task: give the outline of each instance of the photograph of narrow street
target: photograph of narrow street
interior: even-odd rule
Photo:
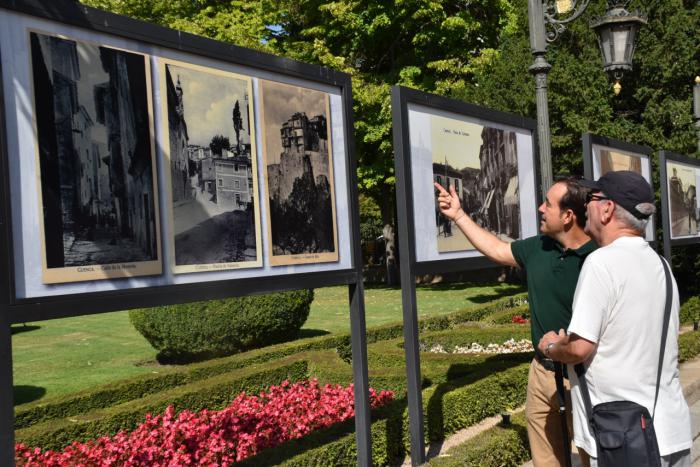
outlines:
[[[167,91],[166,111],[168,127],[168,157],[170,169],[171,215],[173,231],[174,272],[179,273],[261,266],[259,234],[260,228],[258,207],[255,200],[257,191],[257,175],[255,157],[255,134],[252,125],[252,86],[250,78],[222,71],[179,62],[162,60],[161,65],[161,87]]]
[[[161,273],[157,192],[154,186],[154,166],[149,83],[150,71],[146,56],[80,41],[32,32],[30,37],[42,200],[45,264],[43,278],[45,283],[66,282]]]

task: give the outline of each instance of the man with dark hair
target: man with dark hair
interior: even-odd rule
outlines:
[[[646,407],[653,420],[662,466],[689,467],[692,441],[690,415],[678,377],[679,302],[677,286],[671,274],[672,301],[660,377],[657,381],[663,328],[666,294],[664,290],[666,282],[663,261],[643,238],[648,218],[655,212],[654,195],[649,183],[640,175],[631,171],[606,172],[597,182],[586,182],[593,191],[588,195],[586,232],[601,245],[587,260],[580,275],[573,302],[573,313],[567,334],[563,329],[546,333],[539,342],[539,350],[556,361],[571,364],[583,363],[591,406],[612,401],[630,401]],[[591,432],[578,378],[573,374],[574,441],[577,446],[591,456],[590,465],[597,466],[597,447]]]
[[[438,205],[443,215],[454,221],[476,249],[495,262],[508,266],[524,268],[527,277],[531,322],[532,341],[535,345],[545,333],[568,326],[571,315],[573,296],[580,270],[587,255],[595,249],[595,245],[583,230],[585,223],[585,200],[586,190],[574,178],[558,181],[549,189],[545,200],[538,208],[541,215],[540,235],[509,243],[502,240],[492,233],[476,224],[462,209],[457,195],[452,187],[448,193],[439,183],[434,186],[439,190]],[[567,458],[571,454],[565,447],[569,442],[564,437],[564,430],[560,421],[560,406],[555,379],[555,364],[536,350],[536,355],[531,364],[528,382],[526,409],[528,432],[533,462],[536,467],[547,467],[567,464]],[[567,410],[567,431],[571,432],[571,410]],[[567,391],[566,404],[570,405]],[[564,398],[563,387],[559,393]]]

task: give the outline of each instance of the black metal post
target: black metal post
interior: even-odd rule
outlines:
[[[547,43],[545,29],[544,13],[542,0],[528,0],[528,9],[529,31],[531,51],[535,60],[529,69],[535,78],[539,159],[540,169],[540,190],[544,199],[547,191],[552,184],[553,179],[551,157],[551,142],[548,106],[547,76],[551,68],[545,57]]]
[[[669,202],[667,165],[666,155],[664,151],[660,151],[659,156],[660,192],[662,208],[661,210],[662,222],[663,250],[664,257],[672,267],[671,258],[671,242],[670,238],[672,225],[671,224],[670,207],[667,202]]]
[[[365,317],[364,292],[361,273],[359,274],[358,282],[349,286],[349,295],[351,315],[351,337],[353,374],[355,405],[355,420],[357,451],[357,465],[363,467],[372,466],[371,433],[371,409],[369,401],[369,391],[367,357],[366,326]]]
[[[0,465],[5,466],[10,466],[14,465],[14,412],[12,354],[11,328],[7,316],[7,310],[3,308],[0,312],[0,421]]]
[[[419,345],[419,332],[417,314],[414,266],[415,260],[415,243],[406,214],[413,211],[411,198],[412,188],[409,162],[402,156],[410,154],[410,148],[404,148],[408,139],[407,119],[402,122],[395,119],[393,123],[396,178],[396,189],[399,235],[400,269],[402,296],[404,345],[406,365],[412,465],[417,466],[425,462],[425,448],[423,423]],[[392,89],[392,105],[394,109],[403,108],[406,104],[399,87]]]

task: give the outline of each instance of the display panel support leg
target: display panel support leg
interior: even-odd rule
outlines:
[[[11,329],[9,321],[7,319],[8,310],[4,309],[0,312],[3,315],[0,318],[0,465],[5,466],[10,466],[14,465],[14,414],[12,356],[12,350]]]
[[[415,277],[406,263],[401,269],[401,281],[404,327],[404,343],[407,377],[407,385],[411,448],[411,456],[412,466],[417,466],[425,462],[424,421],[422,402],[419,346],[419,332],[417,314]]]
[[[357,452],[357,465],[363,467],[368,467],[372,465],[371,446],[371,409],[369,401],[369,392],[365,312],[363,283],[361,274],[358,274],[357,282],[349,285],[349,295],[351,315],[351,340],[355,406],[355,421]]]

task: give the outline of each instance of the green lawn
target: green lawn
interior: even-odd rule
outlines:
[[[159,368],[154,359],[156,353],[129,323],[127,311],[32,323],[25,328],[20,325],[14,326],[13,343],[14,378],[16,403],[29,402],[40,398],[69,393],[144,373],[157,372]],[[451,312],[521,291],[520,287],[511,285],[477,286],[466,284],[440,284],[432,286],[422,286],[417,289],[418,316],[429,316]],[[331,287],[317,290],[309,317],[304,327],[305,335],[349,332],[348,287]],[[365,293],[367,327],[402,321],[401,292],[399,288],[367,287]]]
[[[417,287],[417,305],[419,318],[449,313],[520,292],[524,291],[523,287],[508,284],[490,285],[476,285],[462,283],[440,284]],[[333,333],[342,332],[349,332],[349,304],[347,287],[330,287],[322,289],[316,289],[314,302],[312,303],[310,315],[304,326],[305,330],[321,330]],[[365,311],[367,328],[402,321],[401,289],[376,286],[367,286],[365,290]]]

